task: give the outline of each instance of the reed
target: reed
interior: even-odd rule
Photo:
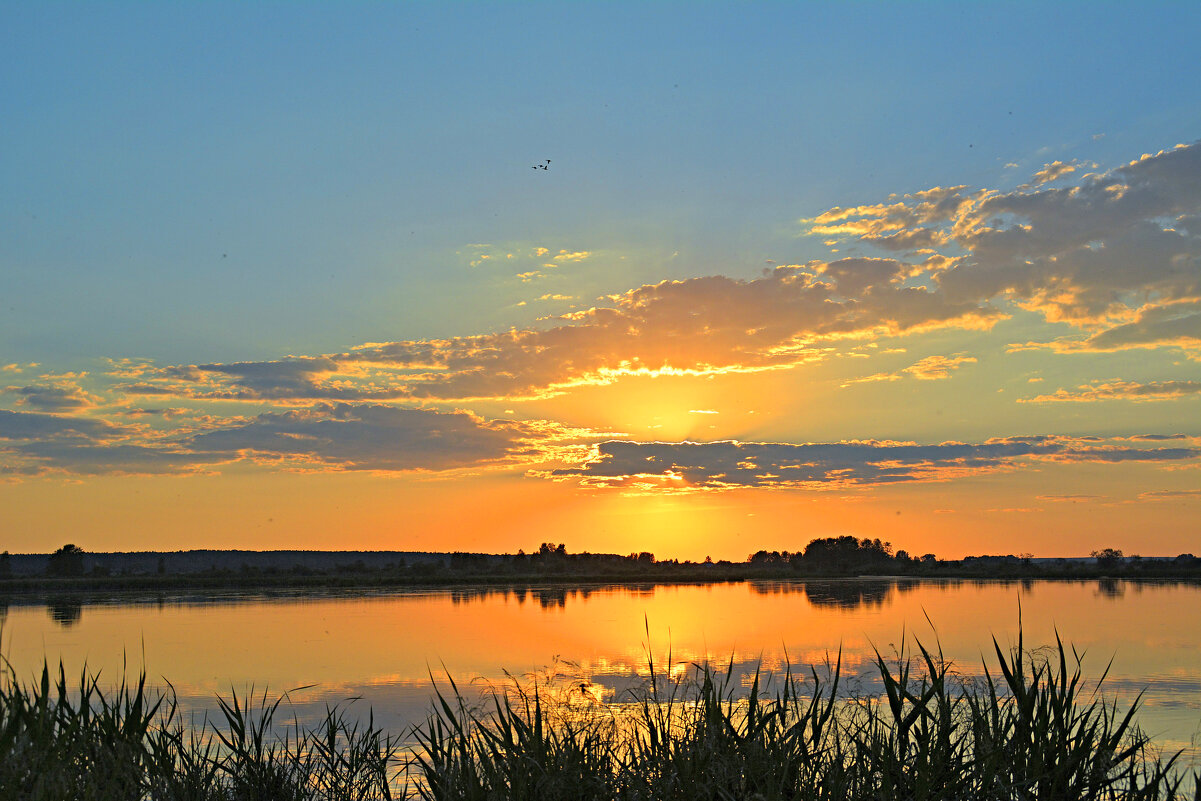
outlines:
[[[922,647],[888,661],[877,652],[875,667],[882,690],[879,695],[841,693],[838,660],[823,680],[814,670],[805,682],[788,668],[765,690],[772,677],[756,672],[746,690],[729,665],[725,672],[699,664],[682,680],[672,680],[652,663],[647,687],[623,706],[587,703],[585,693],[555,693],[544,686],[513,684],[482,708],[469,707],[455,688],[454,698],[439,697],[433,715],[417,733],[421,747],[408,768],[418,796],[426,801],[505,799],[838,799],[1040,801],[1201,798],[1197,774],[1187,777],[1175,768],[1176,756],[1162,758],[1135,722],[1138,700],[1125,712],[1099,695],[1098,688],[1086,693],[1078,655],[1059,641],[1048,655],[1025,652],[1020,641],[1008,654],[994,641],[997,662],[977,681],[958,680],[940,651]]]
[[[274,724],[284,696],[273,701],[250,694],[218,699],[220,715],[194,725],[181,717],[173,694],[148,692],[144,672],[131,686],[123,679],[115,689],[102,691],[99,676],[83,672],[76,686],[69,683],[60,663],[56,680],[45,663],[39,681],[27,688],[16,681],[6,664],[0,684],[0,798],[13,801],[350,801],[391,799],[400,764],[398,740],[376,728],[370,716],[365,724],[349,719],[341,708],[328,708],[320,725],[304,729],[297,722],[281,737]]]
[[[616,703],[601,703],[578,682],[513,680],[479,705],[452,682],[448,693],[438,693],[429,719],[409,733],[417,746],[402,750],[401,740],[334,706],[315,727],[276,724],[286,699],[251,693],[218,699],[218,713],[197,723],[181,715],[173,693],[148,690],[144,674],[109,689],[85,670],[74,684],[45,664],[39,679],[23,686],[0,664],[0,798],[16,801],[363,801],[404,797],[431,801],[511,799],[629,800],[720,799],[875,799],[1019,801],[1201,799],[1201,777],[1179,770],[1175,756],[1163,757],[1136,724],[1137,700],[1125,711],[1099,693],[1106,674],[1096,683],[1083,679],[1080,656],[1058,640],[1048,651],[1026,651],[1020,635],[1016,647],[1007,651],[994,642],[995,659],[975,681],[958,677],[940,651],[919,644],[888,659],[876,653],[872,692],[848,690],[837,657],[823,672],[757,671],[744,682],[732,661],[723,668],[702,664],[675,678],[649,658],[645,687]]]

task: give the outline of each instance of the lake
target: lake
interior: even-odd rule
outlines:
[[[482,689],[516,675],[559,673],[588,683],[599,698],[620,701],[646,677],[649,653],[659,668],[678,674],[692,663],[707,661],[748,674],[758,665],[777,672],[787,663],[805,672],[840,655],[844,672],[870,674],[876,648],[888,658],[904,643],[938,646],[964,677],[978,676],[985,658],[995,674],[992,637],[1006,649],[1017,641],[1019,610],[1027,647],[1054,645],[1056,631],[1083,655],[1085,679],[1097,680],[1113,660],[1103,689],[1124,704],[1143,691],[1141,726],[1168,750],[1185,749],[1184,764],[1201,764],[1201,586],[1187,583],[858,580],[639,586],[543,586],[520,589],[445,589],[369,594],[218,595],[186,594],[85,603],[64,599],[38,603],[10,598],[3,612],[3,652],[19,678],[31,681],[45,660],[63,663],[70,679],[85,666],[108,680],[145,669],[153,685],[171,683],[183,707],[199,714],[212,710],[218,692],[289,693],[286,716],[315,721],[327,704],[343,703],[399,734],[426,716],[435,684],[444,688],[448,674],[462,687]]]

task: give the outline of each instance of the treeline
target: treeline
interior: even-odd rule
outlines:
[[[285,556],[273,563],[258,552],[256,561],[184,572],[165,570],[162,558],[156,570],[112,572],[103,562],[104,553],[91,556],[74,544],[65,545],[47,557],[41,576],[13,576],[8,553],[0,554],[0,581],[11,588],[47,584],[81,584],[114,589],[177,583],[182,577],[195,586],[282,586],[315,584],[346,587],[415,584],[559,580],[682,581],[725,581],[764,578],[891,576],[958,578],[1201,578],[1201,559],[1187,553],[1173,558],[1141,558],[1109,547],[1078,559],[1034,559],[1030,554],[973,556],[958,560],[944,560],[931,553],[913,555],[882,540],[842,536],[814,539],[801,551],[758,550],[742,561],[658,559],[647,550],[626,555],[587,552],[569,553],[564,543],[545,542],[532,553],[500,554],[465,553],[421,554],[409,560],[401,555],[384,562],[376,552],[369,560],[344,552],[337,561],[323,564],[289,564]]]

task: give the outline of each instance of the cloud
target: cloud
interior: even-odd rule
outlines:
[[[1026,399],[1017,399],[1023,403],[1071,402],[1089,402],[1107,400],[1123,400],[1146,401],[1173,400],[1201,395],[1201,382],[1186,380],[1141,383],[1130,381],[1115,380],[1107,382],[1095,382],[1081,386],[1075,391],[1060,389],[1053,393]]]
[[[1010,350],[1039,349],[1046,348],[1059,353],[1112,352],[1140,348],[1171,346],[1179,348],[1195,358],[1201,355],[1201,301],[1185,301],[1165,304],[1147,304],[1138,310],[1131,321],[1101,330],[1084,339],[1065,338],[1046,343],[1032,342],[1012,345]]]
[[[1141,500],[1159,501],[1162,500],[1173,500],[1197,498],[1201,499],[1201,489],[1191,489],[1187,490],[1169,490],[1149,491],[1140,493],[1138,497]]]
[[[535,425],[508,421],[486,421],[467,412],[446,413],[381,405],[332,404],[303,410],[261,414],[247,422],[195,435],[188,441],[192,451],[284,459],[343,470],[372,470],[381,471],[442,470],[493,463],[533,455],[532,445],[544,435]]]
[[[558,316],[551,327],[445,339],[368,344],[344,353],[261,362],[173,366],[122,365],[120,375],[134,380],[119,388],[135,395],[157,386],[184,397],[213,399],[338,400],[521,398],[550,395],[574,385],[607,383],[625,374],[714,374],[788,367],[819,357],[818,343],[851,337],[912,332],[947,326],[986,327],[1003,315],[974,303],[948,304],[940,292],[904,284],[914,267],[892,259],[849,258],[826,264],[782,266],[753,281],[716,276],[645,285],[608,298],[611,304]]]
[[[52,472],[80,475],[119,474],[161,474],[207,470],[216,465],[242,460],[287,469],[407,472],[508,465],[527,467],[541,460],[574,455],[581,450],[581,437],[595,439],[597,433],[573,429],[542,421],[487,421],[468,412],[441,412],[381,405],[335,403],[241,418],[206,418],[188,422],[166,433],[142,426],[119,426],[99,420],[33,413],[0,411],[0,452],[5,467],[29,474]]]
[[[1006,297],[1053,320],[1093,329],[1128,322],[1142,311],[1169,303],[1201,300],[1201,240],[1196,222],[1201,206],[1201,147],[1199,143],[1150,154],[1108,172],[1085,174],[1075,185],[1045,186],[1049,181],[1068,175],[1070,166],[1057,162],[1038,173],[1034,183],[1009,192],[940,187],[906,196],[893,203],[832,210],[805,222],[813,234],[851,236],[886,250],[909,249],[920,242],[946,250],[957,260],[931,277],[951,302],[977,302]]]
[[[197,469],[213,459],[182,452],[174,444],[154,442],[154,437],[142,429],[116,425],[99,419],[29,412],[0,411],[0,465],[5,473],[16,475],[35,475],[52,472],[82,475],[148,473],[172,473]]]
[[[414,399],[465,400],[546,397],[578,385],[608,383],[624,375],[715,374],[787,367],[822,358],[822,348],[840,339],[904,334],[942,327],[983,328],[1006,316],[1002,306],[1011,303],[1080,329],[1086,337],[1020,346],[1096,351],[1169,346],[1201,350],[1201,143],[1150,154],[1113,170],[1076,175],[1075,165],[1052,162],[1030,184],[1008,192],[959,186],[937,187],[878,204],[833,209],[804,222],[811,233],[839,238],[855,237],[888,253],[915,252],[904,258],[862,256],[776,267],[755,280],[710,276],[645,285],[607,297],[600,306],[547,319],[545,326],[460,337],[367,344],[341,353],[254,362],[157,368],[145,366],[120,389],[131,394],[161,394],[204,399],[355,402]],[[914,364],[906,375],[927,379],[944,378],[972,357],[955,356]],[[493,259],[548,257],[552,249],[474,247],[473,253]],[[561,249],[548,259],[551,264],[588,259],[590,251]],[[894,380],[883,372],[859,381]]]
[[[69,438],[99,439],[117,435],[122,431],[118,426],[99,419],[83,418],[31,412],[19,412],[0,410],[0,440],[27,440],[36,439]]]
[[[1060,161],[1055,161],[1045,165],[1043,169],[1036,172],[1032,182],[1035,185],[1040,185],[1054,181],[1077,170],[1079,165],[1071,163],[1067,163]]]
[[[964,364],[975,363],[977,358],[960,353],[949,356],[942,356],[938,355],[927,357],[904,369],[903,372],[923,380],[937,380],[949,378],[951,372],[955,371]]]
[[[1201,459],[1201,448],[1135,448],[1062,437],[1036,436],[988,440],[983,443],[947,443],[927,445],[886,442],[852,442],[813,444],[755,443],[731,441],[704,443],[606,441],[598,444],[588,461],[580,465],[556,469],[538,475],[559,480],[577,480],[589,486],[623,488],[647,491],[716,490],[740,488],[789,488],[818,490],[925,481],[942,481],[983,472],[1010,469],[1038,460],[1110,463],[1132,461],[1176,463]]]
[[[100,401],[97,397],[86,392],[77,385],[68,383],[41,384],[22,386],[10,386],[0,391],[17,398],[16,405],[31,408],[45,412],[64,412],[84,410],[94,406]]]
[[[939,380],[949,378],[951,373],[965,364],[974,363],[978,360],[974,357],[959,353],[951,355],[935,355],[924,358],[898,372],[892,373],[878,373],[863,377],[849,380],[839,385],[844,388],[853,384],[875,382],[901,380],[905,374],[921,380]]]
[[[74,475],[146,475],[196,472],[224,459],[212,454],[198,454],[169,447],[126,443],[104,444],[52,440],[25,443],[15,447],[14,451],[39,472],[59,472]]]

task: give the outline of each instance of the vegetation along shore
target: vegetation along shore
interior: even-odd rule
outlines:
[[[1061,642],[1050,649],[1023,650],[1021,637],[1009,652],[998,647],[981,680],[961,680],[939,651],[921,646],[892,658],[876,655],[877,691],[846,692],[836,660],[821,673],[756,673],[748,686],[728,668],[700,664],[678,679],[650,661],[643,687],[614,703],[603,704],[583,686],[519,684],[498,688],[480,705],[457,693],[437,696],[428,720],[409,732],[389,733],[333,707],[315,727],[279,726],[280,698],[219,698],[220,714],[197,723],[180,714],[172,696],[148,690],[144,675],[112,687],[85,673],[75,684],[47,666],[39,681],[25,687],[7,671],[0,680],[0,797],[17,801],[148,799],[155,801],[450,799],[764,799],[927,799],[931,801],[978,799],[1197,799],[1198,775],[1184,773],[1137,725],[1138,703],[1120,709],[1083,678],[1079,657]]]
[[[657,559],[653,553],[615,554],[569,553],[564,544],[544,543],[532,553],[501,554],[408,552],[268,551],[197,551],[113,553],[90,553],[70,543],[49,554],[0,554],[0,594],[196,590],[264,590],[294,588],[388,588],[413,586],[513,584],[547,582],[718,582],[763,579],[856,577],[1097,579],[1104,578],[1201,580],[1201,559],[1187,553],[1171,557],[1142,557],[1107,548],[1079,558],[1049,559],[1022,555],[986,555],[946,561],[932,554],[912,555],[885,542],[844,536],[812,540],[802,551],[757,551],[742,561]]]

